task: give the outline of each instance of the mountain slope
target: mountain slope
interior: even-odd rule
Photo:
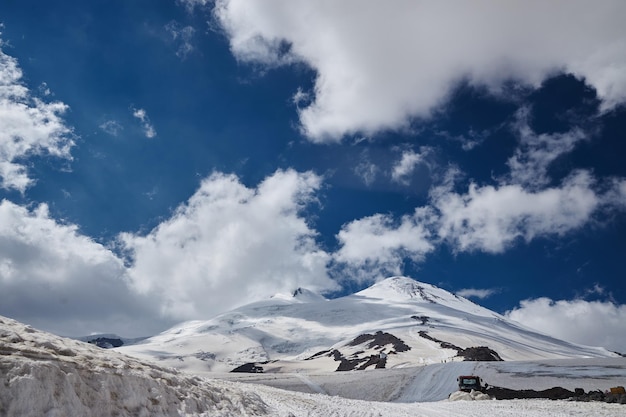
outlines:
[[[96,417],[113,416],[125,417],[170,416],[190,417],[237,416],[315,417],[346,416],[374,417],[382,415],[392,417],[459,415],[474,417],[505,414],[512,417],[546,417],[554,415],[592,415],[602,417],[623,416],[623,407],[619,404],[560,402],[554,401],[487,401],[420,403],[390,403],[352,400],[335,396],[315,395],[286,391],[259,385],[254,386],[189,376],[130,358],[112,351],[42,332],[10,319],[0,317],[0,415],[9,417],[70,416]],[[373,384],[362,378],[350,384],[340,383],[342,387],[352,386],[364,395],[381,391],[380,379]],[[353,373],[342,373],[340,377],[357,375]]]
[[[469,359],[510,360],[530,360],[617,356],[605,349],[571,344],[530,330],[472,302],[434,286],[403,277],[392,277],[355,294],[332,300],[302,290],[245,306],[220,315],[210,320],[186,322],[134,346],[122,347],[120,351],[139,357],[156,360],[163,364],[200,373],[231,371],[243,365],[243,371],[285,372],[342,370],[403,367]]]

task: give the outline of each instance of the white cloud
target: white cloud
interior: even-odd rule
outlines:
[[[105,132],[106,133],[113,136],[118,136],[121,131],[123,130],[123,126],[118,122],[114,120],[108,120],[99,125],[99,128]]]
[[[145,136],[148,138],[154,138],[157,134],[155,129],[146,113],[145,109],[139,109],[131,108],[134,117],[141,121]]]
[[[123,263],[107,248],[80,233],[76,225],[59,223],[51,218],[45,204],[40,205],[32,211],[3,199],[0,203],[0,314],[7,315],[45,329],[67,335],[85,335],[95,331],[116,331],[124,335],[150,334],[163,328],[164,322],[155,320],[156,312],[144,297],[133,294],[128,285]]]
[[[368,281],[389,276],[402,274],[403,259],[408,258],[415,262],[421,262],[427,254],[434,249],[428,228],[424,226],[424,220],[428,212],[419,210],[414,216],[404,216],[398,223],[391,216],[378,214],[353,221],[343,226],[337,237],[341,247],[334,255],[333,260],[343,267],[350,269],[354,280]]]
[[[204,6],[214,1],[215,0],[178,0],[176,1],[184,6],[191,12],[195,7]]]
[[[31,210],[5,200],[0,203],[0,313],[61,334],[78,335],[101,331],[114,332],[130,336],[149,334],[160,331],[179,320],[207,317],[244,304],[266,298],[278,292],[288,292],[300,286],[320,291],[337,290],[337,284],[326,274],[330,256],[315,243],[316,233],[307,222],[304,212],[316,201],[315,194],[323,182],[320,176],[288,170],[276,172],[254,188],[245,187],[236,176],[217,173],[204,180],[196,193],[170,217],[145,236],[129,233],[119,235],[119,247],[127,256],[127,264],[114,252],[80,233],[77,226],[53,220],[45,203]]]
[[[194,50],[194,45],[193,47],[192,41],[195,31],[194,27],[188,26],[183,26],[179,23],[175,21],[171,21],[165,26],[165,30],[169,33],[173,41],[177,44],[178,48],[176,54],[179,58],[184,59]]]
[[[491,297],[491,296],[500,292],[500,290],[496,289],[484,289],[469,288],[465,289],[462,289],[456,292],[457,295],[462,297],[483,299]]]
[[[508,317],[529,327],[554,337],[576,343],[594,346],[599,346],[622,353],[626,352],[626,305],[618,305],[611,302],[576,300],[564,300],[554,301],[548,298],[539,298],[521,302],[519,307],[506,313]]]
[[[510,172],[507,181],[511,183],[520,184],[532,188],[540,187],[549,184],[550,180],[547,174],[550,164],[560,156],[573,150],[580,141],[587,139],[586,133],[579,129],[564,133],[546,134],[535,134],[528,124],[528,109],[524,108],[517,113],[517,120],[514,127],[519,137],[519,145],[514,154],[508,161]]]
[[[403,151],[400,161],[395,165],[393,166],[391,176],[393,181],[406,185],[410,183],[409,178],[417,165],[424,162],[424,154],[429,151],[426,149],[422,149],[420,154],[412,150],[407,150]]]
[[[600,205],[601,199],[592,188],[593,180],[587,171],[579,171],[567,178],[559,188],[548,188],[534,192],[526,190],[521,185],[487,186],[480,187],[471,183],[467,194],[458,194],[451,191],[434,194],[433,204],[439,212],[438,229],[438,236],[447,241],[458,251],[469,251],[478,250],[495,253],[503,252],[519,238],[528,242],[538,237],[553,235],[561,236],[586,224],[590,219],[592,214]]]
[[[622,178],[612,178],[609,189],[604,197],[604,202],[607,206],[612,207],[617,207],[622,209],[626,209],[626,179]]]
[[[405,258],[418,263],[437,246],[447,242],[455,252],[481,251],[491,253],[501,253],[520,240],[528,242],[541,237],[562,236],[586,225],[593,219],[593,215],[604,209],[613,210],[617,208],[624,197],[620,192],[624,183],[617,181],[609,191],[603,194],[594,190],[594,181],[588,171],[578,171],[565,179],[561,186],[530,191],[519,185],[485,186],[470,185],[466,194],[452,191],[452,182],[432,190],[430,205],[417,208],[413,214],[404,216],[398,221],[390,215],[376,214],[345,224],[337,236],[341,248],[333,256],[334,262],[353,269],[357,280],[372,280],[383,275],[400,273]]]
[[[15,189],[23,193],[33,182],[24,163],[24,158],[35,155],[48,155],[60,158],[71,159],[70,150],[74,144],[71,129],[66,126],[61,116],[67,109],[66,105],[60,102],[46,103],[39,99],[32,96],[27,87],[21,83],[22,73],[15,58],[11,57],[0,50],[0,169],[1,187],[8,189]]]
[[[333,289],[336,284],[327,276],[326,265],[330,256],[318,247],[315,241],[316,232],[309,227],[302,213],[314,199],[314,192],[321,186],[321,178],[311,173],[300,173],[290,170],[276,172],[254,188],[245,187],[236,176],[216,173],[203,181],[199,190],[169,218],[145,236],[125,234],[119,236],[133,263],[129,271],[135,289],[158,301],[163,314],[180,319],[207,317],[230,308],[302,286],[317,290]]]
[[[359,162],[358,162],[353,169],[354,174],[361,178],[365,185],[369,186],[373,184],[380,170],[377,165],[369,160],[369,154],[366,150],[360,154]]]
[[[280,0],[253,2],[242,0],[216,0],[214,6],[214,15],[228,37],[232,53],[241,61],[260,63],[271,67],[299,61],[307,64],[317,72],[311,104],[299,110],[303,132],[313,141],[338,141],[343,135],[361,132],[369,135],[382,130],[404,128],[412,117],[426,117],[445,101],[457,82],[464,79],[475,85],[484,85],[495,93],[500,92],[504,81],[512,79],[527,85],[538,86],[543,79],[559,71],[571,72],[596,88],[606,110],[626,99],[626,28],[622,18],[626,13],[626,3],[620,0],[604,0],[592,3],[582,0],[568,0],[541,2],[480,0],[471,2],[419,2],[404,0],[388,3],[369,0],[326,1]],[[205,0],[185,0],[187,6],[214,4]]]
[[[354,169],[354,173],[362,179],[365,185],[369,186],[373,184],[376,179],[379,169],[375,164],[367,161],[363,161],[357,165]]]

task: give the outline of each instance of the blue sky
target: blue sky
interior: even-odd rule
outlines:
[[[626,106],[626,30],[620,19],[626,11],[622,1],[536,3],[483,1],[457,4],[351,1],[339,2],[208,0],[64,1],[7,0],[0,4],[0,179],[0,313],[67,336],[103,331],[130,336],[155,333],[181,320],[205,318],[245,303],[305,286],[335,297],[357,291],[384,277],[401,274],[468,296],[486,307],[568,340],[626,351],[626,290],[623,261],[626,250]]]

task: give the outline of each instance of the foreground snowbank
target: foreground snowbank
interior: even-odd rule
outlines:
[[[448,401],[478,401],[491,400],[491,397],[488,395],[479,391],[472,390],[471,392],[456,391],[450,394]]]
[[[0,385],[0,416],[7,416],[146,416],[172,416],[183,415],[206,416],[263,415],[268,413],[268,407],[253,390],[243,390],[232,384],[221,382],[212,383],[198,377],[188,376],[172,370],[162,368],[80,342],[61,338],[38,331],[12,320],[0,317],[0,373],[4,382]]]

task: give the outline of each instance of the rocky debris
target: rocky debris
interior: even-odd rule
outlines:
[[[424,338],[428,340],[430,340],[439,344],[442,348],[446,349],[450,349],[457,350],[457,352],[460,352],[464,350],[464,349],[457,346],[448,342],[443,341],[435,338],[431,336],[425,331],[424,332],[423,330],[418,332],[419,335]]]
[[[374,334],[363,334],[358,336],[346,345],[349,346],[356,346],[364,343],[370,341],[367,347],[370,348],[374,348],[383,347],[390,344],[392,345],[395,352],[404,352],[412,349],[405,342],[390,333],[379,331]]]
[[[503,361],[497,352],[485,346],[462,348],[451,343],[440,340],[430,336],[427,332],[422,330],[417,334],[426,339],[438,343],[443,348],[457,350],[457,357],[463,357],[465,361]]]
[[[335,361],[339,361],[340,363],[336,371],[364,370],[371,366],[380,369],[385,368],[387,360],[387,353],[383,352],[387,346],[391,345],[393,347],[389,350],[389,354],[394,354],[407,351],[411,349],[404,341],[389,333],[379,331],[374,334],[360,334],[345,346],[357,346],[367,344],[367,349],[379,349],[380,353],[362,357],[358,356],[366,352],[362,351],[356,352],[350,358],[346,358],[340,351],[336,349],[325,355],[332,356]],[[316,354],[311,358],[324,354],[324,351]]]
[[[434,295],[429,295],[422,286],[418,286],[417,289],[421,298],[433,304],[434,304],[438,303],[432,298],[441,298]]]
[[[603,392],[599,390],[595,391],[591,391],[588,393],[584,393],[580,395],[577,395],[571,399],[578,401],[587,402],[594,401],[598,401],[610,403],[626,404],[626,394],[622,393]]]
[[[484,346],[478,347],[470,347],[462,350],[458,355],[464,357],[464,361],[503,361],[499,354],[493,350],[489,348]]]
[[[377,369],[384,369],[386,365],[387,355],[382,353],[377,355],[370,355],[369,357],[348,359],[341,357],[339,367],[335,370],[338,372],[345,371],[358,370],[364,370],[373,365]]]
[[[387,354],[394,354],[407,351],[411,349],[404,341],[389,333],[379,331],[374,334],[361,334],[345,345],[350,347],[365,345],[367,349],[377,349],[378,353],[365,356],[359,356],[365,354],[365,350],[360,350],[351,354],[350,357],[346,357],[341,351],[337,349],[320,351],[304,360],[311,360],[325,356],[331,357],[336,361],[340,362],[336,371],[364,370],[373,365],[376,369],[381,369],[386,367],[387,359]]]
[[[216,359],[216,355],[213,353],[209,352],[199,351],[194,356],[198,359],[204,361],[210,360],[214,360]]]
[[[603,392],[599,390],[591,391],[587,393],[581,388],[577,388],[573,391],[560,387],[555,387],[541,391],[526,389],[528,390],[516,390],[505,388],[491,386],[485,390],[485,393],[498,400],[519,399],[540,399],[563,400],[580,401],[584,402],[597,401],[611,403],[626,404],[626,394],[620,393]]]
[[[426,325],[429,321],[430,318],[427,316],[420,316],[414,315],[410,318],[419,321],[421,325]]]
[[[519,399],[545,399],[560,400],[572,398],[576,395],[574,392],[561,387],[554,387],[549,389],[538,391],[529,389],[523,390],[516,390],[505,388],[491,386],[485,390],[485,393],[498,400]]]

